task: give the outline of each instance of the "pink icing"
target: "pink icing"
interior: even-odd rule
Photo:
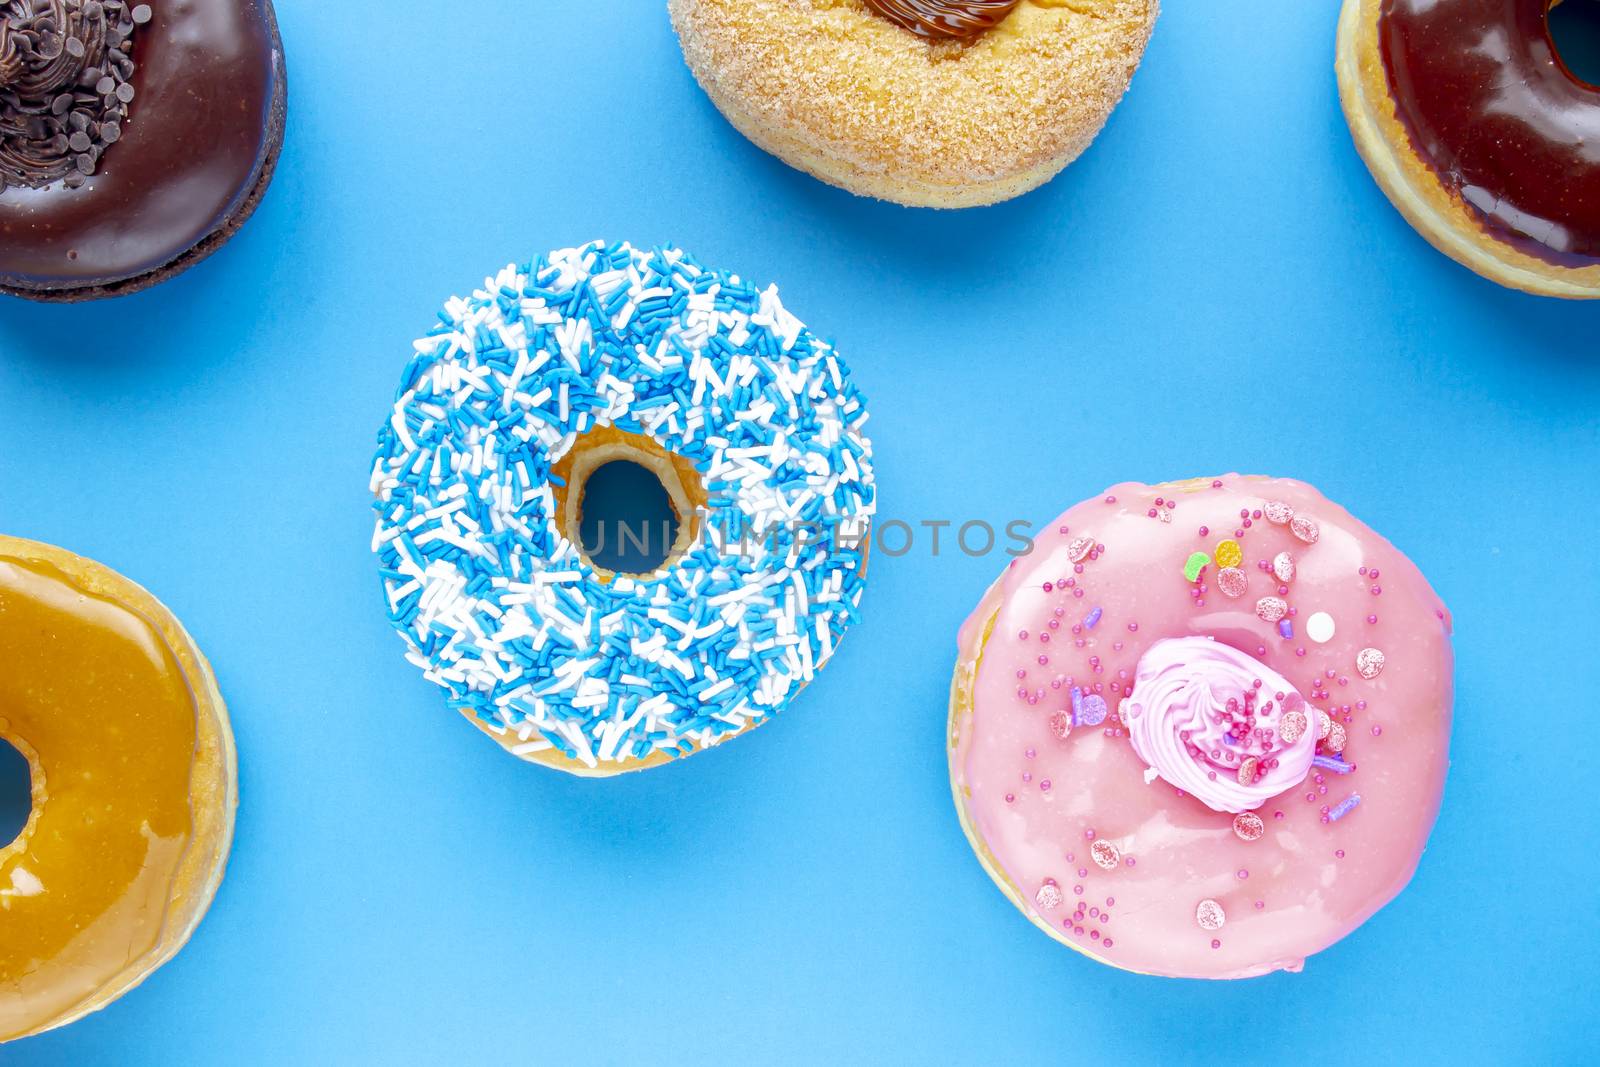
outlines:
[[[1156,641],[1139,660],[1133,690],[1121,708],[1135,752],[1161,779],[1188,792],[1216,811],[1232,813],[1253,809],[1302,782],[1313,764],[1317,739],[1312,730],[1291,743],[1285,742],[1275,729],[1284,713],[1305,708],[1300,692],[1279,673],[1245,653],[1207,637],[1184,637]]]
[[[1067,511],[1040,535],[1034,553],[1011,564],[961,630],[962,672],[972,671],[972,718],[956,721],[949,760],[963,817],[987,851],[986,866],[1011,887],[1028,917],[1094,957],[1137,972],[1228,979],[1300,967],[1306,957],[1343,938],[1399,892],[1412,875],[1437,814],[1448,758],[1453,668],[1448,613],[1415,566],[1385,540],[1304,483],[1230,475],[1174,487],[1125,484]],[[1166,781],[1145,782],[1149,762],[1137,752],[1117,711],[1136,689],[1140,665],[1158,642],[1185,637],[1210,638],[1282,677],[1303,698],[1308,737],[1320,759],[1294,788],[1236,818]],[[1246,588],[1219,589],[1215,562],[1191,584],[1182,569],[1193,552],[1213,554],[1224,537],[1239,542]],[[1050,723],[1072,713],[1072,689],[1102,697],[1114,712],[1099,728],[1080,723],[1062,739]],[[1332,617],[1334,636],[1322,644],[1305,637],[1304,621],[1320,611]],[[1264,596],[1286,601],[1286,617],[1269,623],[1256,612]],[[1357,660],[1367,648],[1381,652],[1381,670],[1364,678]],[[1292,529],[1288,513],[1314,522],[1316,541]],[[1273,573],[1278,554],[1288,553],[1293,567]]]

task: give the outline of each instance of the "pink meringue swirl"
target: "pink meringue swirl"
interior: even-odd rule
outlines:
[[[1283,676],[1245,653],[1205,636],[1158,640],[1138,662],[1134,687],[1121,709],[1136,753],[1152,769],[1147,778],[1159,777],[1220,812],[1236,813],[1253,809],[1304,781],[1311,767],[1316,745],[1316,730],[1301,730],[1294,743],[1284,741],[1278,728],[1284,713],[1308,713],[1304,699]]]

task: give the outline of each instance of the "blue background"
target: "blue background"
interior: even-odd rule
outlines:
[[[1171,3],[1126,102],[1088,155],[1043,190],[998,208],[940,215],[858,200],[784,167],[731,131],[684,70],[661,0],[494,2],[355,4],[278,0],[291,71],[291,130],[276,183],[255,220],[213,261],[144,295],[87,307],[0,304],[0,530],[69,546],[141,580],[177,610],[215,662],[239,738],[243,797],[231,869],[208,919],[177,960],[110,1009],[60,1032],[0,1049],[5,1065],[574,1061],[1147,1061],[1576,1060],[1589,1041],[1577,1018],[1600,969],[1600,860],[1593,739],[1600,453],[1600,306],[1550,302],[1495,288],[1435,253],[1393,211],[1355,156],[1335,98],[1333,4]],[[599,237],[690,247],[705,261],[780,284],[789,307],[841,347],[870,398],[884,517],[1042,521],[1111,483],[1246,470],[1296,475],[1345,503],[1414,558],[1456,612],[1459,698],[1447,803],[1415,882],[1397,901],[1298,975],[1222,984],[1146,979],[1095,965],[1040,936],[995,890],[972,856],[950,808],[942,735],[955,629],[1004,560],[919,552],[875,566],[864,619],[818,682],[779,721],[719,751],[651,773],[596,784],[518,764],[460,721],[400,655],[368,551],[369,454],[410,346],[440,303],[511,259]]]

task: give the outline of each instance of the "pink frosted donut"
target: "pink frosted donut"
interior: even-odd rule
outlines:
[[[1436,817],[1447,767],[1453,688],[1449,614],[1417,568],[1388,542],[1307,485],[1290,480],[1231,475],[1151,487],[1129,482],[1068,510],[992,586],[961,630],[949,725],[950,773],[960,820],[983,866],[1027,917],[1058,940],[1104,963],[1141,973],[1200,978],[1236,978],[1302,968],[1305,958],[1346,936],[1398,893],[1411,878]]]

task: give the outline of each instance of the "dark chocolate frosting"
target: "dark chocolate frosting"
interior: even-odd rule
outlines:
[[[74,189],[95,173],[102,153],[118,140],[136,91],[132,85],[134,32],[153,15],[149,4],[128,5],[124,0],[0,0],[0,193],[10,184],[39,189],[59,181]]]
[[[137,99],[117,141],[106,147],[95,174],[76,189],[59,182],[37,189],[12,185],[0,192],[0,285],[23,289],[70,288],[112,284],[165,267],[230,222],[252,194],[275,149],[274,106],[281,106],[283,67],[270,0],[149,0],[152,17],[135,36],[131,84]]]
[[[1600,264],[1600,88],[1581,81],[1562,63],[1549,34],[1548,0],[1383,0],[1378,38],[1399,118],[1409,132],[1415,150],[1450,190],[1473,208],[1486,230],[1518,249],[1558,266],[1585,267]]]

